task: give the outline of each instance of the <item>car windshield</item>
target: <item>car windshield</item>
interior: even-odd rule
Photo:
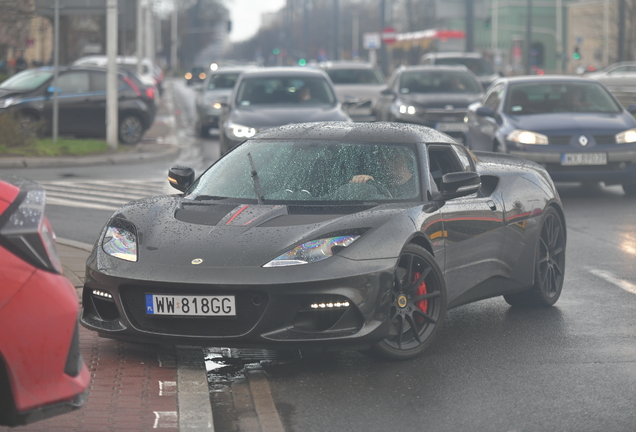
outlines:
[[[266,77],[248,78],[241,81],[237,94],[236,103],[240,106],[245,106],[271,104],[293,104],[334,105],[337,101],[329,83],[325,78],[317,77],[298,77],[288,76],[286,77]]]
[[[513,115],[523,115],[565,112],[618,113],[622,111],[621,106],[617,104],[603,86],[594,82],[537,82],[514,84],[510,86],[504,112]]]
[[[485,76],[492,75],[495,73],[490,63],[483,59],[479,58],[463,58],[438,58],[434,61],[436,65],[464,65],[470,70],[477,76]]]
[[[372,69],[367,69],[354,68],[350,69],[335,69],[325,70],[334,84],[359,84],[363,85],[384,84],[384,79],[379,71]]]
[[[409,145],[311,141],[288,141],[278,142],[253,140],[244,143],[220,160],[201,176],[191,188],[186,198],[195,201],[228,199],[241,200],[256,200],[258,188],[264,203],[273,204],[300,202],[343,204],[354,202],[360,203],[418,199],[420,195],[418,168],[415,148]],[[355,176],[367,178],[365,182],[351,182]],[[256,178],[250,177],[253,170],[258,174]]]
[[[399,92],[402,94],[419,93],[464,93],[475,94],[483,91],[481,86],[472,75],[464,71],[434,70],[427,70],[425,71],[418,71],[404,72],[400,78],[400,88]]]
[[[238,71],[233,73],[218,73],[211,76],[207,88],[208,90],[223,89],[232,89],[236,83],[240,74]]]
[[[33,69],[21,72],[13,76],[0,84],[0,89],[11,90],[33,90],[39,87],[53,76],[53,72],[49,70],[41,70]]]

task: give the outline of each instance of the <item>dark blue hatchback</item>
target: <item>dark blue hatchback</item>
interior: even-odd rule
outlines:
[[[626,194],[636,195],[636,120],[611,94],[602,84],[590,79],[574,77],[531,77],[503,78],[494,83],[481,101],[470,105],[466,120],[468,124],[467,145],[474,150],[498,151],[516,155],[543,165],[555,181],[572,181],[588,183],[603,182],[607,185],[621,184]]]

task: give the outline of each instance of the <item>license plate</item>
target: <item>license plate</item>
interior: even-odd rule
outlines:
[[[463,122],[456,122],[450,123],[442,122],[438,122],[436,125],[436,129],[443,132],[463,132],[467,131],[467,124]]]
[[[184,316],[236,316],[235,296],[193,296],[171,295],[160,295],[146,294],[146,314],[159,315]]]
[[[561,155],[561,165],[607,165],[607,153],[565,153]]]

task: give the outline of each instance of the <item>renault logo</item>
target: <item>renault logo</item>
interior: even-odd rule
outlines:
[[[191,264],[196,265],[200,264],[204,261],[200,258],[196,258],[191,261]]]
[[[445,108],[447,110],[453,110],[454,108],[454,106],[449,104],[450,105],[446,105]]]
[[[587,137],[583,135],[581,135],[578,139],[579,144],[582,146],[586,146],[588,143],[589,142]]]

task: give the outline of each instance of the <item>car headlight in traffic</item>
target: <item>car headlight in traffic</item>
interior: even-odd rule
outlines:
[[[340,249],[347,247],[360,237],[360,235],[347,235],[343,236],[333,237],[314,240],[304,243],[296,247],[284,254],[267,263],[262,267],[275,267],[299,265],[321,261],[332,256],[336,252]]]
[[[523,144],[536,145],[548,145],[548,137],[542,134],[537,133],[529,131],[519,130],[513,130],[506,138],[507,140]]]
[[[103,251],[109,255],[124,260],[133,262],[137,262],[137,238],[134,227],[130,224],[123,221],[116,220],[108,228],[104,236],[102,247]]]
[[[256,129],[254,128],[232,123],[228,123],[227,129],[235,138],[239,139],[250,138],[256,134]]]
[[[6,108],[12,105],[16,102],[17,99],[13,97],[9,97],[2,100],[0,100],[0,108]]]
[[[636,141],[636,129],[631,129],[629,130],[623,131],[616,135],[616,141],[618,144],[631,143],[635,143]]]
[[[415,115],[417,111],[415,107],[411,105],[400,105],[399,107],[399,111],[402,115],[403,114]]]

